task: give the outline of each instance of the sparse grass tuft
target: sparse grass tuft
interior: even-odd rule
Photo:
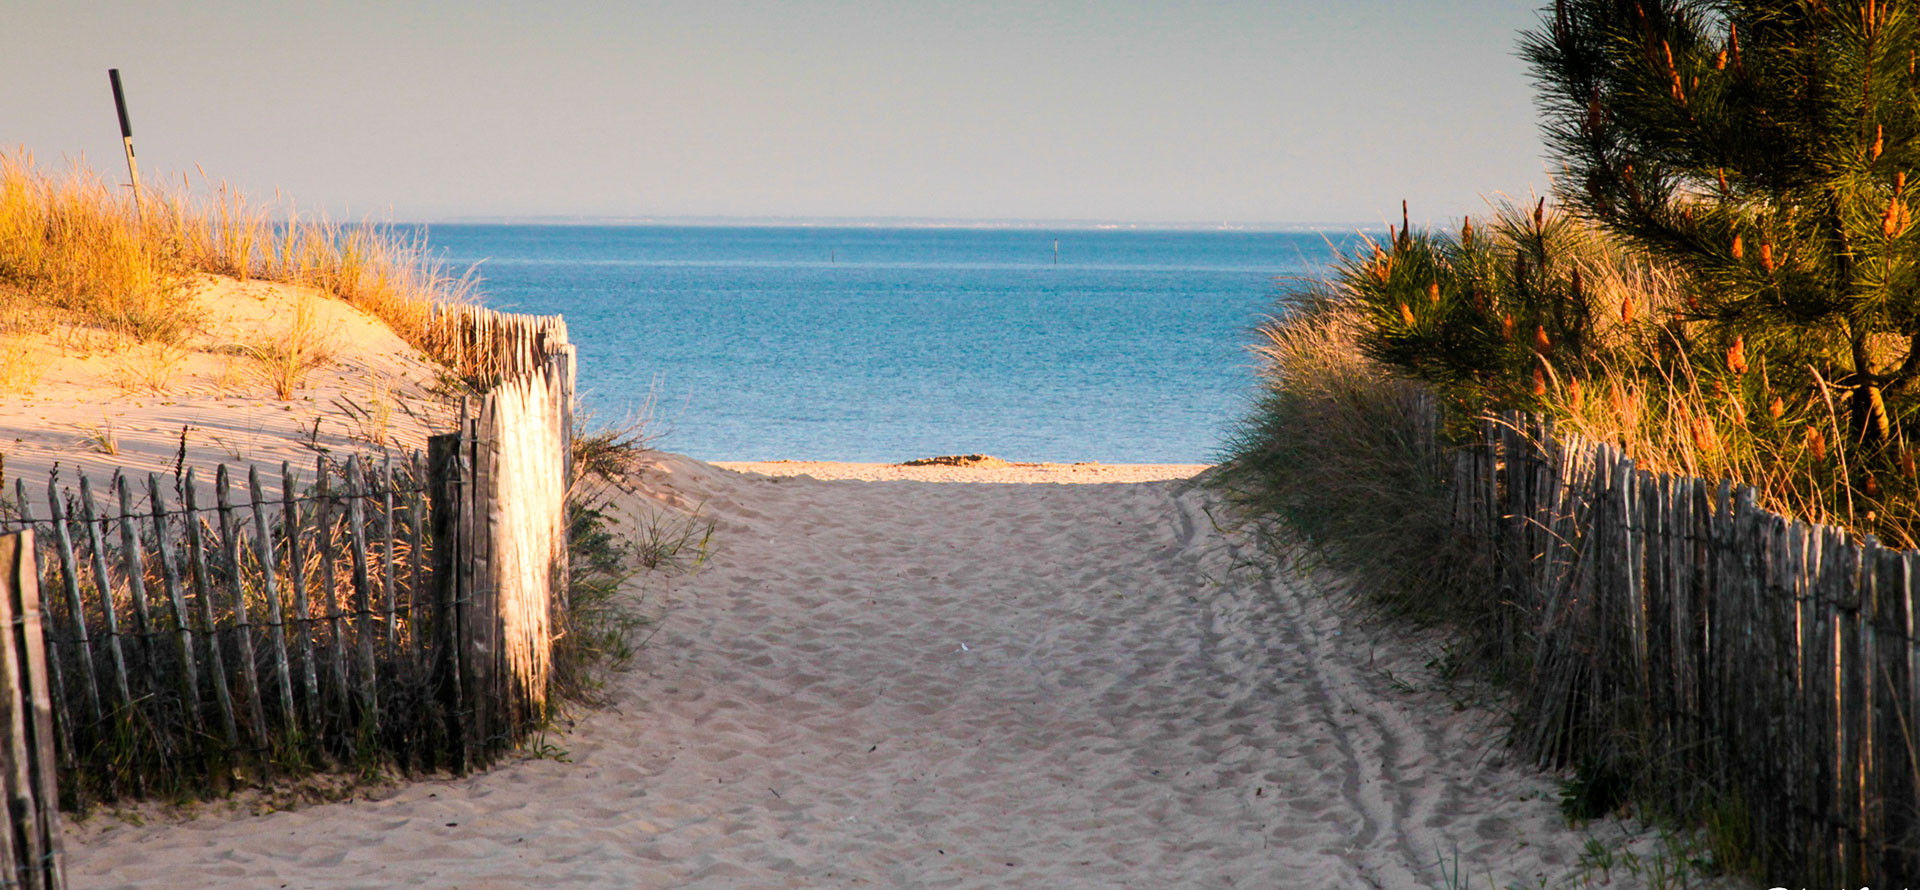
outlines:
[[[119,455],[119,444],[116,432],[110,419],[103,418],[102,423],[96,426],[90,425],[82,427],[82,444],[91,450],[106,455]]]
[[[568,502],[571,547],[569,601],[554,647],[554,685],[563,698],[593,703],[600,700],[607,672],[622,669],[634,653],[633,634],[649,622],[640,610],[639,597],[629,582],[643,572],[685,573],[699,569],[709,554],[717,522],[697,508],[685,512],[648,502],[645,516],[631,527],[622,527],[608,507],[611,492],[629,488],[645,454],[648,438],[644,419],[590,432],[575,430],[573,461],[575,481]]]
[[[171,391],[176,376],[190,352],[184,348],[161,341],[133,345],[115,358],[114,381],[125,393],[142,392],[161,394]]]
[[[685,515],[668,515],[662,510],[641,523],[634,549],[640,565],[649,570],[693,571],[702,566],[711,552],[712,541],[718,523],[698,508]]]
[[[279,334],[263,344],[246,346],[245,352],[255,375],[269,386],[277,398],[283,401],[290,400],[310,373],[330,360],[333,350],[331,341],[318,319],[314,298],[303,295],[296,302],[291,317]]]
[[[368,387],[364,395],[365,405],[344,394],[333,402],[334,407],[354,421],[356,428],[354,436],[380,449],[386,449],[392,436],[395,402],[392,380],[376,378],[368,381]]]
[[[591,431],[578,429],[572,443],[572,460],[578,476],[593,476],[616,482],[623,479],[633,470],[636,460],[648,450],[651,439],[645,420],[630,420],[621,424],[598,428]]]
[[[553,686],[561,698],[592,703],[600,701],[606,673],[624,668],[633,655],[633,633],[646,622],[635,606],[621,595],[623,586],[637,573],[631,543],[616,536],[610,517],[601,509],[571,500],[568,507],[570,541],[569,586],[567,609],[553,647]]]

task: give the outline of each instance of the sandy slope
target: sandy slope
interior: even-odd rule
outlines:
[[[649,590],[664,620],[618,688],[615,708],[588,714],[561,744],[572,761],[528,760],[463,780],[413,783],[376,799],[265,815],[213,814],[179,825],[125,826],[102,820],[74,829],[69,862],[75,887],[389,887],[1443,887],[1443,856],[1482,886],[1568,886],[1585,834],[1565,828],[1550,779],[1506,764],[1485,711],[1457,709],[1430,687],[1426,658],[1388,632],[1344,620],[1293,577],[1264,572],[1244,542],[1219,530],[1207,494],[1179,481],[1065,485],[859,481],[878,472],[847,469],[840,480],[738,473],[681,458],[662,458],[648,480],[661,500],[700,504],[720,520],[719,551],[701,573]]]
[[[208,474],[216,463],[274,468],[287,460],[309,480],[316,456],[423,448],[427,432],[450,429],[448,402],[430,392],[436,368],[375,318],[309,288],[204,276],[194,283],[203,323],[178,349],[169,350],[83,329],[63,329],[34,341],[45,369],[26,393],[0,393],[0,467],[10,496],[14,478],[26,479],[38,494],[56,463],[69,485],[80,471],[101,482],[116,469],[173,474],[186,433],[186,465]],[[310,308],[332,358],[305,378],[290,400],[278,400],[242,347],[270,344],[286,330],[302,302]],[[108,453],[102,437],[112,439],[114,453]]]

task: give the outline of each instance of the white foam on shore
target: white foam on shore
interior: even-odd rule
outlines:
[[[958,482],[1009,483],[1067,483],[1076,484],[1161,481],[1190,478],[1208,469],[1206,464],[1104,464],[1096,462],[1064,463],[1014,463],[990,459],[977,465],[965,463],[924,465],[784,460],[741,462],[713,462],[714,466],[740,472],[786,477],[803,475],[824,480]]]

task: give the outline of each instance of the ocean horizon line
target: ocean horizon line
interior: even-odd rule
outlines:
[[[599,226],[620,227],[698,227],[861,229],[929,229],[1071,231],[1234,232],[1279,233],[1362,232],[1386,231],[1387,223],[1323,222],[1150,221],[1086,219],[985,219],[930,217],[695,216],[605,216],[557,214],[469,214],[401,222],[408,225]]]

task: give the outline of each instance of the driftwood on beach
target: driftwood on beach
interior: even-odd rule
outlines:
[[[1521,682],[1522,708],[1515,722],[1518,743],[1546,764],[1579,767],[1584,784],[1637,781],[1675,812],[1717,811],[1723,830],[1746,834],[1764,873],[1820,886],[1896,885],[1920,873],[1920,762],[1915,743],[1920,704],[1920,641],[1915,632],[1920,551],[1894,551],[1836,528],[1797,521],[1758,508],[1748,487],[1647,472],[1610,445],[1559,440],[1550,425],[1513,416],[1482,425],[1477,442],[1459,453],[1455,481],[1455,523],[1517,618],[1508,636],[1532,644],[1532,676]]]
[[[488,763],[544,720],[556,610],[564,607],[574,354],[557,324],[476,310],[457,329],[473,338],[468,352],[499,351],[485,366],[502,377],[450,433],[433,438],[426,453],[335,462],[322,455],[311,468],[215,468],[210,480],[194,470],[107,480],[51,478],[43,489],[17,479],[0,516],[0,532],[31,530],[18,556],[40,592],[51,747],[62,803],[71,808],[100,798],[214,793],[234,783],[320,769],[363,770],[384,762],[409,770],[465,770]]]

